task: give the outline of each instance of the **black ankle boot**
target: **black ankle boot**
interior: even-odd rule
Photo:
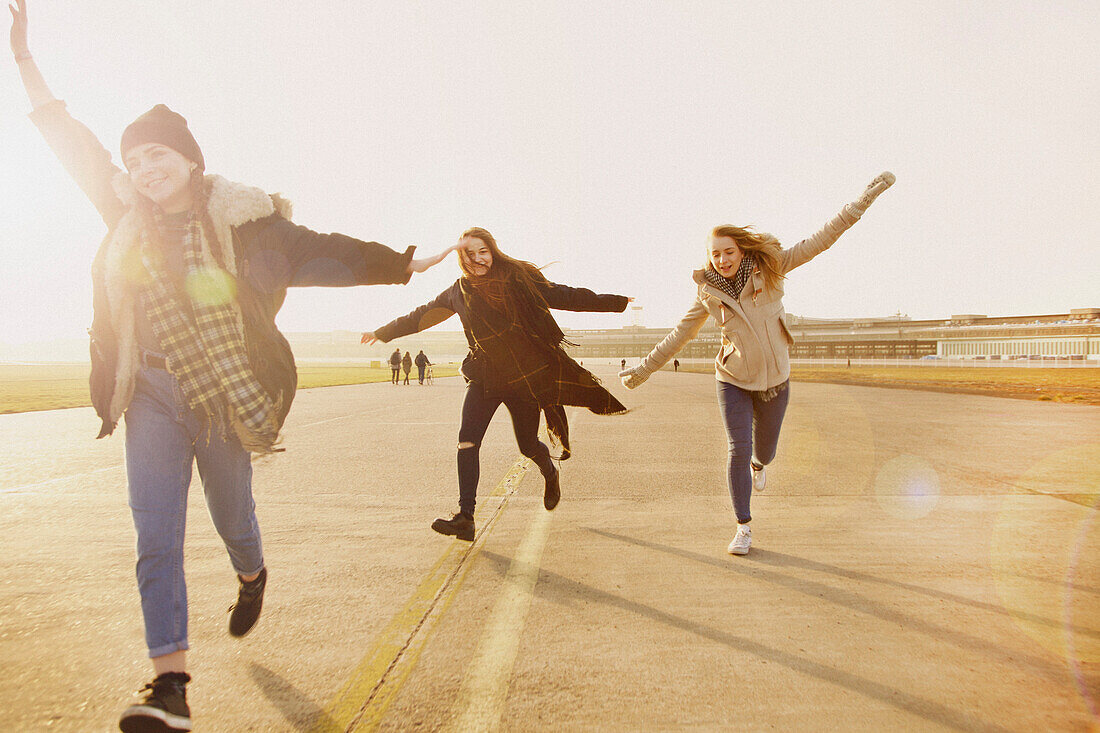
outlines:
[[[552,510],[558,505],[560,498],[560,471],[555,467],[554,473],[551,476],[545,477],[544,502],[544,506],[547,511]]]
[[[475,525],[472,517],[461,512],[454,514],[452,519],[437,518],[432,524],[431,528],[438,533],[450,536],[454,536],[460,540],[469,541],[473,541],[475,536]]]

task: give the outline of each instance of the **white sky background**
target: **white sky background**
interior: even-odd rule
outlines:
[[[812,234],[882,170],[892,170],[899,180],[832,249],[790,275],[784,300],[789,313],[816,317],[884,316],[899,310],[915,318],[942,318],[954,313],[1039,314],[1100,305],[1100,81],[1100,5],[1094,2],[929,1],[883,2],[394,2],[187,2],[30,0],[30,47],[54,93],[115,152],[124,125],[159,101],[186,115],[211,171],[291,198],[297,223],[429,253],[450,244],[471,224],[489,228],[507,253],[545,266],[550,280],[636,297],[648,326],[672,326],[694,296],[689,272],[702,263],[707,232],[718,223],[755,224],[789,246]],[[81,336],[91,320],[90,263],[105,227],[25,117],[30,108],[7,50],[0,57],[0,199],[2,203],[0,342],[15,343]],[[458,276],[454,257],[406,286],[292,290],[278,320],[284,331],[367,330],[428,301]],[[620,327],[630,315],[556,313],[565,328]]]

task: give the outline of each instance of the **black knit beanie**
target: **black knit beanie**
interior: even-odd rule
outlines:
[[[173,149],[188,159],[198,164],[200,172],[205,170],[205,162],[198,144],[189,129],[185,118],[161,103],[140,116],[124,130],[121,140],[121,151],[124,159],[127,151],[135,146],[148,143],[157,143]]]

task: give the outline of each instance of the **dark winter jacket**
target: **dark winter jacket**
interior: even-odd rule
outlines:
[[[471,381],[481,381],[486,362],[479,353],[469,326],[469,316],[460,288],[460,281],[456,281],[453,285],[441,293],[432,301],[374,331],[375,336],[383,342],[428,329],[446,320],[457,313],[462,323],[470,350],[463,362],[461,370],[464,376]],[[554,283],[548,283],[542,287],[542,294],[550,308],[561,310],[596,312],[623,312],[626,308],[629,298],[619,295],[597,294],[588,289],[571,287]]]
[[[364,242],[339,234],[321,234],[290,222],[290,203],[255,188],[233,183],[217,176],[207,176],[213,186],[208,208],[228,272],[236,278],[245,342],[252,371],[279,409],[278,422],[281,427],[296,391],[297,374],[289,344],[275,326],[275,318],[291,286],[342,286],[408,282],[412,247],[401,254],[375,242]],[[93,263],[93,298],[91,398],[103,423],[99,438],[112,433],[132,397],[136,372],[140,366],[133,314],[140,297],[122,276],[118,259],[141,230],[131,206],[137,196],[127,175],[112,164],[110,154],[86,127],[71,117],[62,101],[54,101],[35,110],[30,116],[58,158],[98,210],[109,230]]]

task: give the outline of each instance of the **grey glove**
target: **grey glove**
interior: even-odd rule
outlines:
[[[638,365],[640,366],[624,369],[618,375],[621,379],[623,385],[628,389],[634,389],[647,380],[652,373],[652,371],[643,365]]]
[[[844,207],[854,216],[858,218],[862,216],[878,196],[892,185],[896,181],[896,177],[891,172],[887,171],[877,176],[866,188],[860,198]]]

